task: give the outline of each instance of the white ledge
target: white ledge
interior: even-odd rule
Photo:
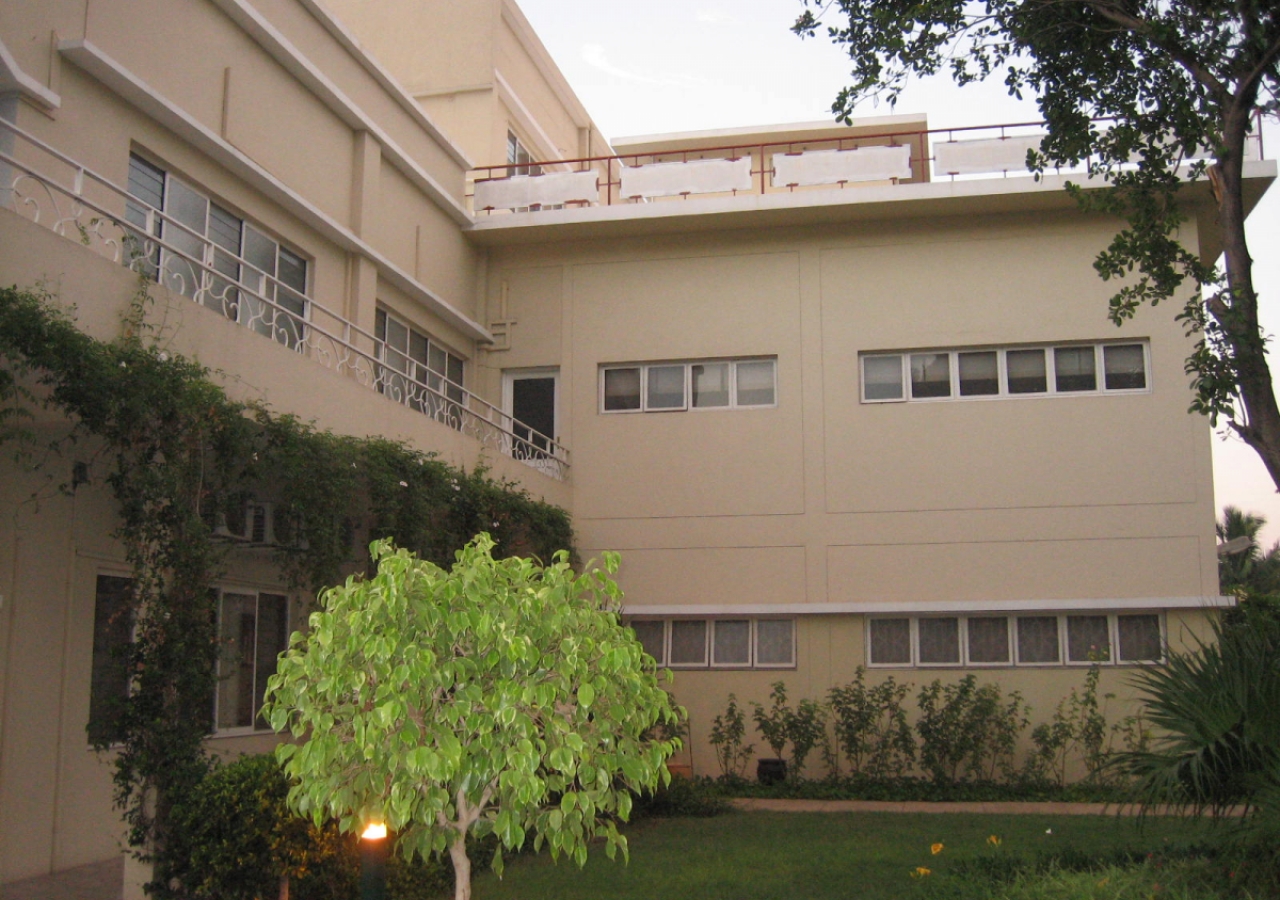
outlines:
[[[245,154],[171,102],[89,41],[65,41],[58,46],[66,58],[148,116],[181,137],[345,250],[365,256],[377,266],[380,275],[470,338],[486,342],[494,340],[487,329],[435,294],[351,231],[274,176]]]
[[[60,96],[27,73],[20,67],[2,40],[0,40],[0,94],[7,93],[11,85],[23,97],[48,111],[59,108],[61,104]]]
[[[662,604],[656,605],[624,604],[623,614],[630,616],[766,616],[785,615],[789,616],[898,613],[914,615],[943,613],[956,614],[981,614],[997,612],[1051,612],[1171,609],[1217,609],[1235,606],[1235,598],[1227,596],[1191,596],[1183,597],[1057,599],[1031,599],[996,601],[895,601],[753,604]]]

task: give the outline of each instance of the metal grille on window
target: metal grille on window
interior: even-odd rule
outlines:
[[[1099,662],[1111,660],[1108,617],[1104,615],[1098,616],[1067,616],[1068,650],[1068,662]]]
[[[968,658],[970,663],[985,663],[989,664],[1006,663],[1010,661],[1009,646],[1008,619],[1001,617],[977,617],[967,619],[968,645]]]
[[[750,620],[715,620],[713,624],[712,665],[734,665],[745,666],[750,664]]]
[[[1152,662],[1161,660],[1163,656],[1159,618],[1159,615],[1119,615],[1117,621],[1119,660],[1126,662]]]
[[[1060,652],[1058,626],[1058,619],[1055,615],[1041,617],[1018,617],[1017,622],[1017,637],[1018,659],[1019,663],[1060,663]]]
[[[794,623],[790,620],[758,620],[756,624],[756,665],[773,666],[794,665]]]
[[[960,660],[959,631],[959,618],[947,617],[945,618],[921,618],[918,622],[919,648],[919,663],[924,664],[958,664]]]
[[[707,665],[707,622],[703,620],[676,620],[671,623],[671,644],[670,665]]]
[[[906,618],[898,619],[871,619],[870,624],[870,654],[872,664],[898,664],[909,665],[911,661],[911,649],[910,620]]]
[[[630,626],[646,652],[661,666],[666,664],[665,653],[665,623],[661,620],[642,620],[629,622]]]

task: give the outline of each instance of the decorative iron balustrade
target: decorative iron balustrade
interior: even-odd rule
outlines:
[[[0,119],[0,205],[160,284],[329,369],[478,441],[482,446],[521,461],[556,480],[565,481],[569,476],[570,452],[561,443],[513,420],[512,416],[441,374],[388,348],[385,342],[315,302],[312,298],[151,205],[10,122]]]

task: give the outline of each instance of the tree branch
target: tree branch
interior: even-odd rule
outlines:
[[[1226,88],[1218,78],[1184,49],[1175,43],[1169,44],[1161,41],[1154,36],[1150,22],[1117,9],[1114,4],[1088,0],[1087,5],[1103,17],[1123,27],[1132,33],[1143,37],[1166,52],[1193,77],[1225,103],[1230,96]]]

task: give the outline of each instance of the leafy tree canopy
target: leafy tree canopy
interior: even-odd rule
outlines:
[[[605,837],[608,856],[627,846],[614,821],[629,817],[632,794],[668,778],[664,765],[679,743],[650,738],[650,728],[677,723],[682,714],[659,684],[654,662],[617,615],[622,593],[612,579],[619,557],[608,553],[601,569],[575,575],[562,552],[545,568],[527,558],[492,559],[493,539],[483,533],[460,551],[450,572],[381,541],[372,546],[378,574],[327,591],[306,635],[296,634],[271,681],[265,714],[277,732],[289,728],[301,744],[282,744],[276,753],[298,785],[289,796],[294,809],[318,822],[335,816],[344,832],[378,819],[398,834],[398,847],[408,855],[449,852],[456,874],[456,898],[470,897],[470,868],[464,837],[493,833],[507,849],[521,848],[527,837],[584,865],[590,838]],[[501,873],[501,847],[494,866]]]
[[[1048,137],[1028,162],[1040,173],[1048,166],[1087,164],[1089,192],[1070,186],[1084,207],[1125,217],[1128,222],[1094,264],[1102,277],[1123,282],[1111,300],[1110,315],[1118,323],[1133,316],[1140,305],[1173,298],[1184,305],[1178,317],[1199,337],[1186,366],[1196,392],[1192,408],[1226,424],[1258,452],[1280,489],[1280,417],[1265,352],[1245,233],[1242,173],[1247,136],[1257,127],[1259,115],[1276,116],[1280,91],[1280,5],[1271,0],[1212,2],[1176,0],[801,0],[805,8],[792,30],[812,37],[824,23],[827,36],[851,56],[853,82],[838,94],[832,110],[845,122],[865,97],[897,100],[909,76],[948,72],[959,85],[1001,75],[1012,95],[1034,94],[1048,127]],[[1207,178],[1223,240],[1223,267],[1178,243],[1178,226],[1186,219],[1177,201],[1188,179]],[[1212,161],[1183,167],[1184,160],[1203,157],[1207,149]]]

